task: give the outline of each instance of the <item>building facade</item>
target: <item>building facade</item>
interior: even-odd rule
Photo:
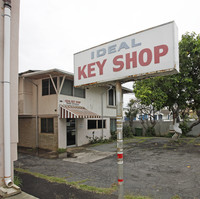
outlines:
[[[19,146],[24,147],[30,147],[34,148],[37,147],[56,151],[55,150],[72,146],[80,146],[88,143],[92,139],[101,138],[105,139],[110,137],[110,132],[115,130],[116,107],[115,104],[115,88],[110,86],[99,87],[79,88],[74,88],[74,74],[56,69],[51,70],[41,71],[28,71],[20,74],[19,77]],[[124,93],[130,92],[130,90],[123,88]]]
[[[11,176],[13,180],[13,163],[17,158],[17,153],[18,131],[18,102],[17,98],[18,94],[18,44],[19,38],[19,10],[20,0],[14,0],[11,4],[11,22],[10,27],[11,31],[11,35],[10,42],[11,40],[10,49],[10,64],[11,68],[10,73],[10,115],[10,123],[12,124],[10,128],[10,149],[11,169]],[[4,44],[5,36],[4,31],[5,27],[4,16],[4,2],[1,0],[0,5],[1,9],[0,10],[0,97],[0,153],[0,187],[4,185],[4,181],[5,159],[4,151],[5,147],[4,140],[4,91],[5,87],[4,86],[5,82],[4,75]]]

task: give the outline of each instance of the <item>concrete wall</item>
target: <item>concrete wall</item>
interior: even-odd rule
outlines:
[[[169,128],[172,123],[172,121],[158,121],[155,126],[155,132],[157,136],[161,136],[166,135],[169,133]],[[134,121],[133,124],[133,131],[134,135],[136,132],[136,128],[140,128],[143,129],[143,134],[145,131],[145,130],[142,125],[140,121]],[[129,122],[125,122],[124,125],[129,125]]]
[[[19,120],[19,141],[18,146],[27,147],[35,148],[36,146],[36,118],[28,117],[20,117]]]
[[[157,136],[162,136],[168,134],[170,129],[170,125],[172,125],[172,121],[158,121],[155,127],[155,131]],[[196,126],[195,126],[189,134],[188,132],[188,135],[199,136],[200,134],[200,124]],[[144,133],[145,131],[145,130],[142,125],[140,121],[134,121],[133,124],[133,132],[135,135],[135,129],[138,128],[142,128]],[[129,125],[129,122],[124,122],[124,125]],[[192,123],[191,121],[190,123]]]
[[[39,148],[47,149],[55,151],[58,149],[58,118],[56,117],[54,117],[54,132],[52,133],[41,133],[41,120],[39,120]]]
[[[35,107],[33,107],[33,100],[34,102],[33,95],[33,91],[34,87],[32,83],[29,81],[21,77],[20,79],[19,77],[19,86],[18,97],[19,101],[18,102],[19,115],[31,115],[33,114],[33,110],[35,110]]]
[[[87,137],[93,138],[94,135],[94,139],[96,137],[100,138],[101,136],[102,138],[102,129],[88,129],[87,122],[89,121],[86,119],[78,119],[77,122],[77,127],[76,125],[77,132],[76,136],[78,137],[77,142],[77,146],[82,146],[80,145],[88,144],[89,142],[89,138]],[[110,137],[110,118],[104,118],[105,121],[106,119],[106,128],[103,129],[103,138],[105,139],[109,139]],[[94,131],[94,134],[93,133]]]
[[[11,163],[17,159],[17,153],[18,131],[18,119],[17,121],[18,115],[18,68],[18,49],[19,27],[19,8],[20,0],[16,0],[12,2],[11,27],[11,67],[12,65],[11,73],[11,90],[10,88],[11,96],[11,149]],[[3,137],[4,133],[3,128],[3,85],[4,84],[0,83],[0,186],[3,185],[4,169],[4,150]],[[1,0],[0,3],[0,8],[1,6],[0,13],[0,80],[2,83],[3,79],[3,43],[4,39],[3,30],[4,30],[3,25],[3,20],[4,18],[2,17],[3,13],[3,1]],[[13,173],[13,168],[12,171]]]
[[[66,142],[66,119],[59,119],[58,117],[58,133],[59,131],[58,136],[58,148],[66,148],[67,143]]]

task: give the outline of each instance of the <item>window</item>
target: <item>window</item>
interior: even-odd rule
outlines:
[[[115,132],[116,130],[116,119],[110,119],[110,132]]]
[[[73,96],[73,81],[71,80],[65,79],[64,82],[61,92],[61,94],[71,96]],[[61,80],[60,82],[62,82]]]
[[[42,96],[54,94],[56,94],[56,90],[55,90],[52,82],[50,78],[48,79],[43,79],[42,82]],[[53,79],[56,89],[57,87],[57,77],[54,77]]]
[[[160,113],[158,116],[159,121],[160,120],[162,120],[162,116],[163,117]]]
[[[154,117],[154,120],[157,120],[157,115],[152,116]]]
[[[74,88],[74,96],[76,97],[85,98],[85,89],[78,88]]]
[[[88,129],[96,129],[97,125],[96,124],[96,120],[88,120]]]
[[[85,89],[79,88],[74,88],[74,85],[72,80],[66,79],[65,78],[64,83],[62,87],[61,94],[65,95],[78,97],[83,98],[85,98]],[[60,78],[60,86],[62,82],[62,78]]]
[[[117,105],[116,104],[116,99],[115,101],[116,97],[116,93],[114,89],[110,89],[108,92],[108,105],[113,106]]]
[[[103,128],[106,128],[106,120],[101,121],[103,120],[98,120],[98,128],[101,129],[102,127],[102,122],[103,124]]]
[[[53,133],[54,131],[53,118],[41,118],[41,133]]]
[[[102,127],[102,120],[88,120],[88,129],[101,129]],[[103,120],[103,128],[106,128],[106,120]]]

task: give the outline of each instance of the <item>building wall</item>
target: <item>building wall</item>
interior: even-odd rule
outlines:
[[[103,139],[109,139],[110,137],[110,118],[104,118],[106,121],[106,128],[103,129],[103,131],[102,133],[102,129],[88,129],[88,124],[87,126],[88,119],[77,119],[77,123],[76,127],[77,131],[76,132],[76,136],[79,138],[76,140],[77,146],[80,146],[89,143],[90,139],[95,139],[96,137],[101,138],[103,135]],[[92,120],[91,118],[90,120]],[[96,120],[95,118],[94,120]]]
[[[24,78],[19,78],[19,116],[29,116],[29,119],[24,119],[19,122],[20,128],[20,141],[19,146],[31,146],[36,146],[35,139],[35,119],[37,107],[36,105],[37,99],[37,90],[34,84],[38,84],[38,113],[39,121],[38,119],[39,135],[39,147],[47,149],[55,150],[58,148],[66,148],[67,144],[66,131],[66,119],[59,119],[59,104],[65,104],[65,100],[72,100],[79,101],[81,106],[83,106],[89,110],[102,116],[102,104],[103,106],[103,116],[106,117],[106,129],[104,129],[104,138],[110,138],[110,117],[115,118],[116,116],[116,107],[109,107],[108,104],[107,88],[103,87],[98,87],[86,89],[86,98],[81,98],[72,96],[62,95],[57,95],[57,94],[42,96],[42,79],[37,80]],[[92,132],[94,131],[96,136],[102,136],[102,129],[88,130],[87,127],[87,119],[82,120],[76,120],[77,126],[76,143],[78,146],[89,143],[89,139],[85,136],[91,137]],[[40,117],[52,117],[52,115],[56,118],[57,116],[57,123],[53,126],[58,128],[56,133],[54,130],[54,134],[49,134],[41,133],[40,128],[41,122]],[[31,129],[27,128],[22,130],[26,125],[32,125]],[[27,138],[30,132],[32,134],[31,139]],[[102,95],[103,97],[103,104],[102,101]],[[25,136],[22,139],[21,136]],[[32,121],[30,121],[32,117]]]
[[[34,96],[33,95],[33,87],[34,87],[32,83],[26,79],[23,79],[22,77],[20,78],[19,79],[19,89],[18,94],[19,102],[18,100],[19,111],[19,115],[32,115],[35,107],[33,107]]]
[[[18,94],[18,48],[19,26],[19,8],[20,0],[14,0],[16,1],[12,1],[11,33],[11,67],[12,65],[11,74],[11,90],[10,88],[11,96],[11,149],[11,163],[17,159],[17,153],[18,131],[18,102],[17,98]],[[3,135],[3,85],[4,84],[0,83],[0,187],[3,183],[4,171],[4,156]],[[3,9],[0,9],[0,81],[3,81],[3,42],[4,38],[3,33],[4,28],[3,27]],[[3,1],[1,0],[0,3],[0,7],[3,8]]]
[[[28,147],[35,148],[36,146],[36,118],[30,117],[20,117],[19,120],[19,141],[18,146],[24,147]]]
[[[60,95],[58,97],[58,105],[64,103],[65,105],[65,100],[71,100],[80,101],[80,106],[83,106],[90,111],[91,111],[101,116],[102,114],[102,102],[101,98],[103,93],[103,115],[107,117],[116,117],[116,108],[114,107],[110,107],[108,106],[107,97],[107,88],[103,87],[94,87],[96,88],[92,88],[86,89],[86,96],[85,98],[73,97],[74,96]]]
[[[56,116],[54,116],[54,132],[52,133],[41,133],[41,121],[39,118],[39,148],[47,149],[55,151],[58,149],[58,117]],[[51,117],[50,115],[49,117]]]
[[[58,117],[58,133],[59,131],[58,136],[58,148],[66,148],[67,143],[66,142],[66,119],[59,119]]]

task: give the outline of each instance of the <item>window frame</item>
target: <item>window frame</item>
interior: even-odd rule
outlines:
[[[62,87],[61,91],[60,92],[61,95],[70,96],[80,98],[84,98],[82,99],[86,98],[86,89],[84,88],[85,89],[79,88],[75,88],[74,85],[74,81],[70,79],[65,79],[63,84]],[[63,88],[65,84],[65,82],[68,82],[66,81],[71,82],[72,85],[71,92],[70,94],[62,93]],[[80,90],[79,89],[83,90],[83,96],[81,96],[76,93],[76,91]],[[61,85],[63,76],[62,78],[61,76],[59,80],[60,82],[60,87]]]
[[[98,120],[94,120],[88,119],[87,122],[87,129],[90,130],[98,129],[102,129],[102,119],[100,120],[96,119]],[[96,127],[89,127],[89,122],[92,122],[90,121],[95,121],[95,125],[94,126]],[[107,123],[105,118],[104,120],[103,118],[103,129],[106,129],[106,123]],[[99,122],[101,122],[101,127],[99,127]]]
[[[114,88],[110,89],[107,91],[107,103],[108,107],[116,107],[116,89]],[[113,100],[113,104],[110,104],[110,92],[113,91],[112,96]]]
[[[50,118],[41,118],[40,123],[40,127],[41,133],[50,134],[54,134],[54,118],[52,117],[48,117]],[[50,120],[52,122],[51,126],[52,125],[51,129],[52,127],[52,131],[50,130],[49,132],[49,124]],[[45,126],[44,128],[42,125],[43,123]]]
[[[56,91],[53,85],[51,78],[44,78],[46,79],[42,79],[42,96],[52,95],[56,94]],[[54,77],[52,78],[56,88],[57,88],[57,77]],[[47,82],[47,88],[44,88],[44,82]],[[44,92],[44,89],[46,89],[46,92]]]

